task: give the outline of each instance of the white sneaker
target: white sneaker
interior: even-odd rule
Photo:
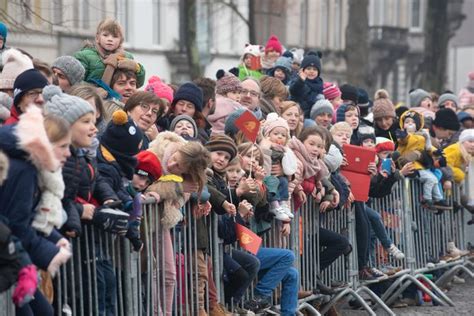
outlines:
[[[448,242],[447,247],[447,251],[449,255],[459,257],[465,256],[470,253],[468,252],[470,251],[461,250],[456,247],[454,243],[455,242]]]
[[[403,260],[405,257],[404,253],[399,249],[394,245],[396,244],[392,244],[388,250],[390,254],[391,255],[397,260]]]
[[[294,217],[294,214],[292,212],[290,208],[287,204],[282,204],[280,207],[284,210],[287,216],[291,219],[295,218]]]
[[[270,213],[271,213],[275,215],[275,219],[282,221],[287,222],[291,220],[284,209],[285,208],[279,207],[272,209],[270,209]]]
[[[451,282],[455,284],[465,284],[465,279],[457,276],[454,276]]]

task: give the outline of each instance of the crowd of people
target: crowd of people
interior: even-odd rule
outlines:
[[[272,293],[281,284],[281,315],[295,315],[299,297],[307,290],[330,295],[335,293],[331,286],[319,281],[317,289],[301,289],[298,270],[294,268],[295,253],[287,249],[261,247],[256,254],[236,249],[223,256],[225,302],[219,302],[212,280],[208,216],[212,211],[219,216],[218,232],[225,244],[234,244],[238,237],[235,222],[250,228],[256,234],[265,235],[274,223],[285,237],[290,234],[290,224],[299,208],[313,198],[322,214],[353,205],[355,210],[359,278],[366,282],[387,276],[370,258],[374,250],[372,240],[377,239],[394,260],[403,260],[405,255],[389,237],[378,210],[372,208],[370,202],[355,201],[350,184],[340,171],[348,164],[343,147],[349,144],[374,149],[377,161],[370,163],[367,171],[371,176],[369,197],[378,198],[390,195],[394,184],[404,177],[416,178],[422,183],[423,193],[420,202],[427,212],[439,213],[459,206],[474,212],[474,195],[466,193],[458,205],[450,205],[444,198],[444,191],[451,189],[453,183],[471,182],[474,150],[474,72],[470,73],[468,85],[457,95],[451,91],[440,92],[440,96],[417,87],[409,93],[409,102],[394,104],[386,90],[378,89],[372,99],[364,88],[323,81],[322,53],[315,51],[305,52],[301,49],[285,49],[276,36],[271,36],[265,46],[245,45],[239,64],[233,69],[217,71],[216,78],[201,78],[179,85],[167,84],[154,74],[146,73],[144,67],[123,49],[124,33],[116,19],[105,19],[98,25],[95,39],[72,56],[59,56],[50,66],[19,48],[7,47],[7,25],[0,23],[1,70],[0,79],[0,219],[0,291],[5,291],[15,284],[13,295],[17,315],[54,315],[54,310],[40,283],[52,277],[72,257],[71,241],[80,236],[85,225],[92,225],[97,232],[125,236],[137,252],[144,250],[141,232],[142,201],[150,196],[163,205],[161,246],[165,253],[165,300],[159,311],[171,316],[176,284],[176,268],[171,229],[183,220],[182,206],[190,202],[196,225],[197,242],[194,251],[198,315],[228,315],[233,311],[244,315],[261,311],[271,306]],[[95,254],[97,274],[101,274],[97,294],[100,315],[112,315],[116,304],[116,283],[112,263],[97,250]],[[316,277],[339,257],[352,252],[352,246],[346,236],[321,227],[318,232],[320,246],[319,271],[312,271]],[[252,142],[235,122],[245,115],[260,122],[257,140]],[[452,242],[448,247],[449,255],[455,257],[465,254]],[[254,297],[243,301],[244,294],[256,279]]]

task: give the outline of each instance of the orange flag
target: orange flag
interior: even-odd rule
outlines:
[[[246,110],[236,121],[235,119],[235,126],[240,130],[241,130],[244,135],[247,139],[253,143],[255,143],[259,131],[260,123],[259,121],[253,114]]]
[[[257,235],[246,227],[237,223],[235,225],[238,240],[241,247],[242,248],[246,250],[255,255],[256,255],[262,243],[262,238]]]

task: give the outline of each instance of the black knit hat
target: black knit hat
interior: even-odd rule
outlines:
[[[341,99],[344,100],[348,100],[353,101],[356,106],[358,103],[358,98],[359,96],[358,89],[354,86],[347,84],[343,84],[345,85],[340,86],[341,95]]]
[[[374,142],[375,145],[376,141],[376,137],[375,132],[373,127],[365,125],[358,127],[358,138],[360,142],[360,146],[366,139],[372,139]]]
[[[237,148],[233,139],[226,135],[213,135],[215,136],[211,136],[210,140],[206,143],[205,147],[211,152],[216,151],[224,151],[230,154],[230,156],[231,156],[229,161],[235,158],[237,154]]]
[[[194,104],[196,111],[202,112],[203,102],[203,94],[202,89],[195,84],[191,82],[186,82],[178,88],[174,96],[171,106],[174,107],[176,103],[180,100],[185,100],[190,102]]]
[[[320,58],[322,58],[322,53],[318,51],[319,52],[309,51],[303,59],[301,63],[301,69],[304,69],[310,66],[316,67],[318,70],[320,76],[322,71],[321,66],[321,62]]]
[[[14,105],[18,107],[20,100],[25,93],[31,90],[36,89],[43,89],[48,83],[46,77],[39,71],[35,69],[28,69],[20,74],[14,81],[13,89]]]
[[[457,131],[460,129],[460,124],[457,117],[456,113],[451,109],[447,108],[443,108],[443,109],[438,110],[435,115],[435,118],[432,123],[433,126],[444,128],[448,130]]]

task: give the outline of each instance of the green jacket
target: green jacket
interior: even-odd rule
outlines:
[[[256,70],[251,70],[247,68],[242,64],[238,66],[239,72],[239,80],[243,81],[245,79],[248,77],[252,77],[257,80],[259,80],[261,76],[262,78],[262,74],[260,71]]]
[[[101,57],[95,47],[85,47],[74,54],[74,57],[81,62],[85,69],[85,73],[84,80],[89,81],[92,79],[102,79],[103,74],[105,70],[105,65]],[[139,63],[140,69],[137,73],[137,88],[141,87],[144,83],[145,77],[145,70],[143,66]],[[128,52],[124,52],[127,59],[134,59],[132,54]]]

